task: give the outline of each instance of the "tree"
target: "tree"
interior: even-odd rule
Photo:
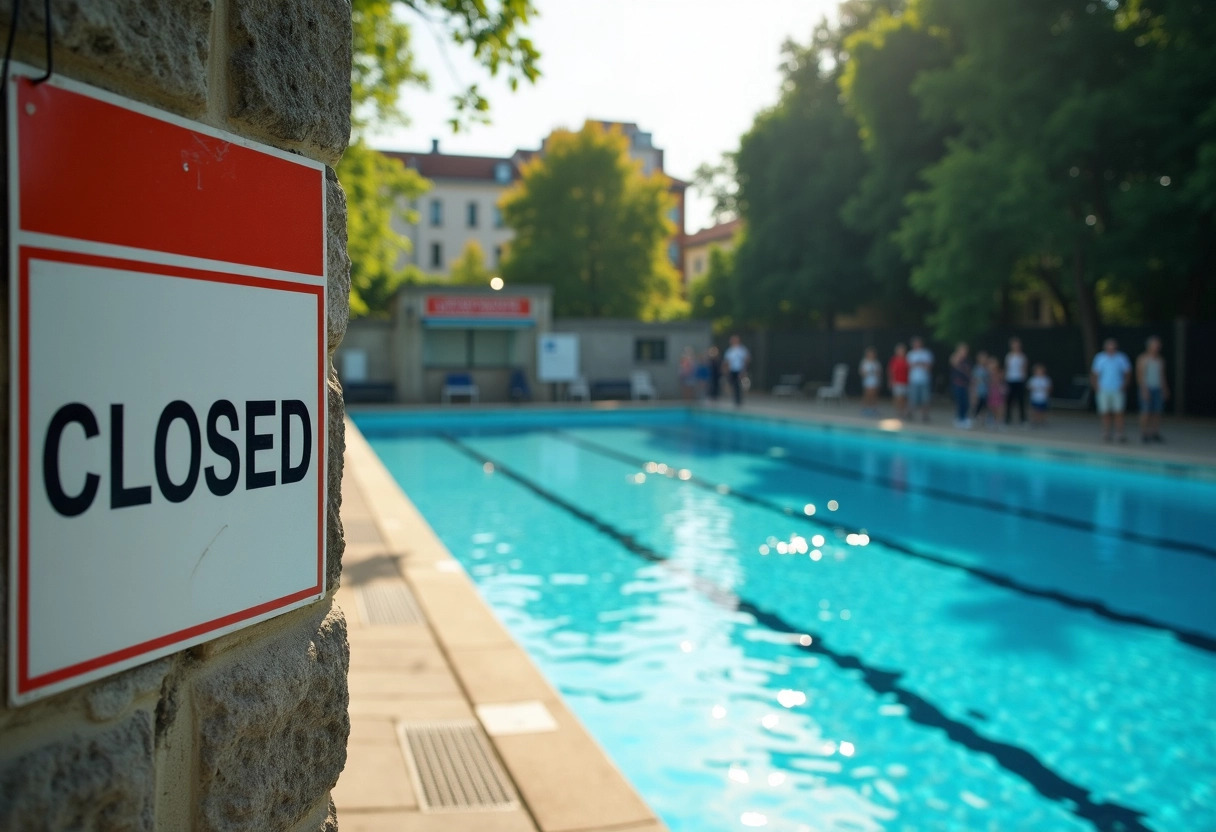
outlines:
[[[511,88],[539,77],[539,54],[523,31],[535,11],[531,0],[501,0],[492,6],[481,0],[353,0],[352,141],[336,170],[348,201],[348,250],[351,257],[351,316],[386,314],[390,298],[401,284],[418,276],[404,261],[410,242],[392,229],[392,220],[413,221],[405,206],[426,191],[427,182],[400,162],[371,149],[365,136],[372,125],[406,120],[399,106],[401,88],[406,84],[427,85],[427,74],[414,65],[410,27],[405,14],[445,34],[456,46],[467,48],[492,77],[504,73]],[[474,84],[453,99],[453,129],[488,118],[489,103]]]
[[[481,286],[487,286],[492,275],[487,265],[484,252],[476,240],[468,240],[457,259],[452,264],[448,282],[458,285]]]
[[[814,323],[831,328],[837,315],[850,312],[873,294],[873,283],[864,261],[866,239],[842,222],[841,207],[857,189],[866,166],[855,124],[841,105],[836,76],[840,63],[827,44],[835,43],[824,23],[811,47],[785,44],[785,91],[776,107],[761,113],[734,155],[738,184],[736,205],[749,230],[735,255],[735,280],[741,288],[733,293],[738,301],[731,313],[742,322]]]
[[[516,233],[503,264],[503,277],[510,283],[542,283],[555,287],[555,314],[576,317],[669,317],[682,311],[678,293],[678,274],[667,259],[666,242],[675,231],[666,217],[671,206],[667,178],[661,173],[643,176],[640,165],[629,158],[627,139],[615,128],[608,130],[590,121],[578,132],[556,131],[546,143],[544,153],[524,166],[520,180],[501,199],[504,220]]]
[[[949,130],[925,120],[911,83],[921,72],[946,66],[951,57],[947,40],[923,27],[915,8],[877,13],[867,26],[848,36],[843,44],[848,57],[839,79],[848,113],[856,120],[868,166],[856,191],[843,206],[842,216],[847,227],[867,237],[866,265],[875,280],[878,302],[891,320],[912,323],[922,322],[933,306],[911,286],[909,265],[894,234],[906,214],[907,195],[923,188],[922,171],[942,156]]]

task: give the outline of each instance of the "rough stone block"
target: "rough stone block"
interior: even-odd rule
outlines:
[[[125,93],[147,92],[147,96],[180,112],[194,113],[205,108],[208,91],[207,76],[213,0],[108,0],[102,3],[85,0],[52,0],[56,67],[76,77]],[[43,4],[39,2],[24,2],[18,28],[21,39],[20,57],[41,68],[45,62],[41,44],[44,30]],[[11,0],[0,0],[0,14],[5,22],[10,18]]]
[[[345,446],[344,404],[340,382],[331,370],[327,385],[328,417],[327,526],[327,585],[331,590],[339,585],[345,548],[344,532],[341,518],[342,486]]]
[[[196,828],[202,832],[235,832],[289,828],[303,819],[334,785],[345,763],[349,727],[347,677],[349,654],[345,620],[338,607],[323,603],[296,615],[295,625],[273,638],[251,644],[197,682],[194,699],[198,729],[198,785],[199,811]]]
[[[88,688],[85,697],[87,712],[90,718],[95,721],[106,721],[117,717],[140,695],[160,688],[164,679],[168,674],[172,666],[172,658],[164,658],[121,673],[116,676],[105,679]]]
[[[229,67],[229,116],[275,143],[298,143],[316,148],[318,158],[334,165],[349,141],[350,127],[351,6],[348,0],[282,0],[272,3],[261,0],[233,0],[229,12],[231,53]]]
[[[155,782],[152,715],[142,710],[106,730],[88,735],[77,733],[49,743],[11,759],[0,761],[0,829],[33,832],[44,830],[87,829],[97,832],[133,832],[153,829]]]
[[[350,269],[351,262],[347,249],[346,200],[344,192],[332,168],[326,168],[327,223],[328,349],[332,355],[345,335],[349,318]]]

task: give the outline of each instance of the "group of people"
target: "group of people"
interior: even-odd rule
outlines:
[[[748,385],[747,371],[751,360],[750,353],[738,335],[732,335],[726,350],[721,354],[715,345],[709,347],[702,361],[698,361],[695,351],[690,347],[686,347],[680,359],[679,373],[681,388],[685,400],[704,397],[716,402],[721,396],[723,379],[729,384],[735,405],[741,407],[744,391]]]
[[[1031,364],[1018,338],[1013,337],[1003,361],[980,350],[972,362],[967,343],[958,344],[949,359],[949,385],[955,408],[955,426],[970,430],[981,417],[987,426],[1011,426],[1016,409],[1020,425],[1036,427],[1045,426],[1054,385],[1043,363]],[[1169,392],[1160,338],[1150,337],[1134,368],[1127,355],[1119,351],[1115,339],[1108,339],[1091,364],[1090,381],[1101,420],[1103,441],[1127,442],[1124,424],[1127,391],[1134,377],[1139,394],[1141,439],[1145,443],[1163,441],[1160,432],[1161,415]],[[934,357],[921,338],[914,337],[910,348],[898,343],[886,367],[886,379],[899,419],[918,416],[928,423]],[[863,414],[875,416],[884,373],[874,348],[867,348],[858,369],[863,385]]]
[[[1018,338],[1012,338],[1003,361],[982,351],[978,352],[974,362],[970,362],[968,344],[960,343],[949,359],[950,385],[955,404],[955,425],[969,430],[982,414],[986,425],[1011,425],[1016,408],[1020,425],[1045,426],[1053,385],[1044,365],[1036,362],[1032,368]],[[1027,402],[1031,416],[1027,420]]]

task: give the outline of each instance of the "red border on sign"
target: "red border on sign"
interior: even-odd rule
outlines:
[[[17,615],[18,659],[17,692],[22,694],[246,620],[289,605],[320,593],[323,587],[325,518],[326,437],[317,425],[317,504],[318,512],[316,585],[261,604],[31,678],[29,674],[29,393],[29,262],[35,259],[105,267],[161,276],[315,295],[317,303],[317,333],[318,413],[327,414],[325,379],[325,302],[323,286],[236,275],[51,249],[20,246],[18,250],[18,361],[19,373],[18,404],[18,478]]]

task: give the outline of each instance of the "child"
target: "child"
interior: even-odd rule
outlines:
[[[1032,412],[1031,413],[1031,426],[1040,427],[1045,426],[1050,396],[1052,389],[1052,383],[1042,363],[1034,365],[1033,374],[1027,383]]]
[[[887,372],[888,381],[893,398],[897,417],[902,420],[907,417],[907,399],[909,376],[909,366],[906,356],[906,346],[902,343],[898,343],[894,350],[894,354],[888,363]]]
[[[1004,375],[1000,363],[994,358],[990,358],[988,367],[989,375],[987,405],[989,412],[987,418],[990,425],[994,422],[1002,429],[1006,403]]]
[[[978,420],[981,413],[986,411],[989,386],[989,371],[988,367],[989,357],[985,351],[979,351],[976,356],[976,360],[972,375],[974,409],[972,415],[973,419]],[[990,412],[987,419],[991,420]]]
[[[865,350],[864,357],[859,366],[859,372],[863,385],[863,400],[862,415],[877,415],[878,396],[882,375],[882,368],[876,357],[876,348],[870,347]]]

